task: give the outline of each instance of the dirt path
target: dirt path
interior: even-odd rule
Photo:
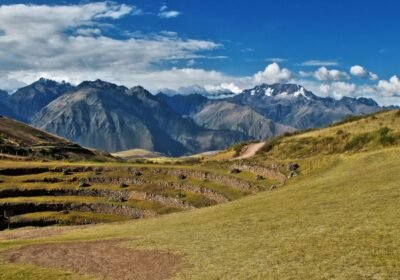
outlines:
[[[96,241],[94,242],[60,243],[29,245],[24,247],[12,249],[1,253],[0,257],[5,257],[10,263],[25,264],[32,264],[43,267],[51,267],[81,274],[86,274],[98,276],[102,279],[135,280],[162,280],[171,278],[178,270],[178,266],[182,260],[182,256],[173,253],[153,250],[136,250],[123,247],[120,241]]]
[[[260,142],[258,143],[250,144],[248,145],[246,150],[243,154],[238,157],[234,158],[234,160],[246,159],[251,157],[255,155],[265,144],[265,142]]]

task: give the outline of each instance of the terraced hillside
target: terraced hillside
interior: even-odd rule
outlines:
[[[400,159],[400,112],[391,111],[351,120],[328,128],[281,137],[270,141],[253,157],[239,161],[231,160],[238,155],[231,151],[211,156],[204,163],[195,165],[130,165],[135,171],[142,168],[143,178],[167,181],[186,180],[196,182],[201,181],[200,173],[208,171],[212,178],[225,177],[226,181],[213,182],[240,193],[243,198],[231,202],[195,210],[169,214],[155,219],[144,219],[100,225],[7,230],[0,233],[0,270],[2,279],[286,279],[400,279],[399,203]],[[245,185],[234,183],[238,189],[229,184],[238,180],[249,183],[251,187],[243,189]],[[271,186],[273,180],[276,184],[272,191],[258,192]],[[268,180],[255,180],[261,171]],[[237,174],[229,174],[235,168],[242,170]],[[161,170],[160,176],[153,175],[154,170]],[[4,181],[16,178],[2,175]]]
[[[228,202],[242,197],[268,189],[273,185],[280,184],[285,181],[285,176],[277,171],[275,177],[271,174],[261,175],[264,171],[253,172],[239,169],[230,163],[220,166],[214,166],[210,164],[199,166],[184,165],[180,166],[151,164],[145,165],[115,165],[105,164],[80,165],[76,164],[72,166],[31,162],[18,164],[3,162],[1,166],[14,166],[0,168],[0,213],[11,210],[11,228],[26,226],[43,226],[56,224],[67,225],[85,224],[155,217],[160,215],[205,207]],[[5,228],[7,224],[5,219],[1,227]]]

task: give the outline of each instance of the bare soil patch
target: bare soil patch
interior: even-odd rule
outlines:
[[[90,226],[92,225],[86,225],[82,226],[78,226],[60,227],[51,227],[39,228],[21,229],[17,229],[9,231],[0,231],[0,240],[23,239],[32,239],[52,236],[62,234],[65,232],[75,229],[80,229],[85,228]]]
[[[265,142],[259,142],[261,143],[256,143],[250,144],[246,147],[245,151],[238,157],[234,158],[234,160],[245,159],[249,158],[255,155],[265,144]]]
[[[100,241],[90,242],[62,243],[35,245],[31,245],[17,249],[13,249],[6,251],[2,254],[9,262],[14,263],[32,264],[44,267],[51,267],[82,274],[87,274],[99,276],[103,279],[140,280],[152,280],[167,279],[174,275],[178,269],[178,265],[181,261],[182,257],[174,253],[161,251],[151,250],[146,251],[125,248],[121,246],[121,240],[117,241]]]

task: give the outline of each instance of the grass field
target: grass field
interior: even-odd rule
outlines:
[[[300,164],[299,175],[274,191],[256,193],[228,203],[186,212],[169,214],[158,218],[91,226],[67,228],[22,229],[0,233],[0,279],[87,279],[101,279],[105,277],[117,279],[400,279],[400,204],[400,148],[397,142],[383,146],[376,137],[359,149],[347,152],[301,152],[295,160]],[[312,140],[336,134],[339,129],[351,131],[353,137],[363,133],[370,133],[386,125],[395,136],[400,120],[391,121],[397,112],[379,114],[368,122],[375,123],[362,126],[364,119],[319,131],[314,131],[285,138],[268,152],[264,151],[251,160],[259,163],[268,162],[276,155],[278,161],[288,162],[290,153],[277,156],[278,151],[283,151],[284,144],[306,136]],[[124,263],[126,254],[153,254],[153,262],[147,265],[147,274],[134,274],[141,271],[144,264],[140,261],[132,262],[124,277],[119,277],[112,268],[106,271],[93,270],[93,264],[103,261],[101,252],[96,251],[98,240],[111,252],[117,247],[120,253],[112,256],[113,261]],[[88,258],[82,265],[78,265],[58,251],[68,255],[77,245],[88,248]],[[169,261],[168,268],[160,265]],[[238,175],[245,179],[248,174]],[[121,266],[115,266],[118,273]],[[316,142],[310,141],[311,147]]]

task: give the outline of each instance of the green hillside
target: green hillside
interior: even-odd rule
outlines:
[[[52,227],[37,229],[23,229],[0,232],[0,279],[350,279],[400,279],[400,206],[400,156],[400,115],[399,110],[381,113],[331,126],[325,129],[301,133],[268,141],[264,147],[255,157],[236,163],[243,167],[251,165],[267,168],[288,175],[287,164],[291,162],[299,164],[300,168],[284,184],[278,183],[272,191],[257,192],[234,201],[205,208],[170,214],[152,219],[77,227]],[[219,173],[233,164],[224,157],[223,161],[208,161],[201,166],[175,167],[196,169],[201,168]],[[251,174],[244,171],[237,177],[257,185]]]

